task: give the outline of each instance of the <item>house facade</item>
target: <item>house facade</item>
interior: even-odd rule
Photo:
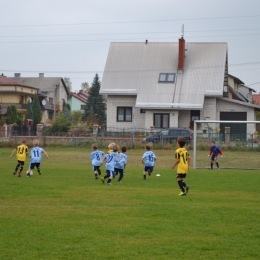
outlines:
[[[188,128],[192,120],[233,120],[235,114],[238,121],[249,120],[255,120],[256,109],[260,109],[257,105],[239,100],[230,99],[229,92],[227,43],[186,43],[182,37],[178,43],[151,43],[147,41],[143,43],[111,43],[101,85],[100,94],[107,95],[107,127],[111,132],[114,128],[135,129],[148,129],[152,127],[158,129],[172,127],[184,127]]]
[[[7,111],[7,107],[11,105],[15,105],[17,110],[21,111],[23,114],[23,119],[25,119],[26,110],[28,101],[32,102],[34,96],[38,91],[38,89],[29,85],[11,79],[4,76],[0,76],[0,103],[2,110],[2,114],[5,115]]]
[[[87,93],[80,90],[80,92],[76,93],[74,93],[70,94],[67,100],[67,103],[70,105],[71,111],[79,110],[83,113],[84,112],[87,101],[88,94]]]
[[[39,73],[39,77],[21,77],[21,73],[15,73],[14,77],[10,78],[11,79],[19,82],[22,84],[30,85],[39,89],[38,93],[44,113],[43,116],[43,122],[46,123],[51,122],[55,117],[57,112],[61,111],[63,102],[67,102],[67,98],[69,94],[68,90],[64,81],[62,77],[44,77],[44,73]]]

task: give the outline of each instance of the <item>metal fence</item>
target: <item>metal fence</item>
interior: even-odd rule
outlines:
[[[80,127],[71,127],[69,131],[65,132],[45,132],[46,127],[45,126],[39,129],[35,127],[18,127],[14,126],[7,131],[0,128],[0,142],[11,142],[16,145],[21,142],[21,140],[25,138],[29,144],[33,139],[39,139],[43,146],[57,145],[75,147],[87,147],[96,142],[102,148],[107,147],[108,143],[114,142],[120,145],[120,146],[125,145],[129,148],[142,148],[147,143],[145,139],[149,136],[153,135],[162,129],[141,129],[111,128],[108,130],[104,128],[92,128],[92,129]],[[242,138],[236,134],[236,135],[230,137],[229,147],[241,147],[253,150],[257,148],[258,149],[260,145],[259,136],[252,135],[247,135]],[[220,133],[197,133],[197,149],[207,149],[212,140],[216,141],[219,145],[224,146],[226,145],[225,136]],[[176,139],[166,138],[162,134],[158,140],[152,144],[154,149],[176,149]],[[188,144],[188,147],[191,151],[193,144],[192,139]]]

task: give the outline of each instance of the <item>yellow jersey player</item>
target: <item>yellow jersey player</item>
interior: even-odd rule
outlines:
[[[21,172],[22,174],[23,169],[27,154],[28,154],[28,148],[26,144],[26,140],[23,140],[21,145],[17,146],[12,152],[12,153],[9,158],[11,158],[16,150],[16,156],[18,163],[13,173],[14,175],[16,174],[19,167],[20,167],[18,174],[18,177],[21,177]]]
[[[174,169],[177,164],[178,166],[176,179],[181,190],[181,194],[180,192],[179,196],[186,196],[189,190],[189,186],[187,185],[186,184],[183,179],[186,178],[186,174],[188,173],[190,162],[190,157],[187,151],[184,147],[186,143],[186,139],[184,137],[180,136],[177,140],[177,144],[178,148],[175,152],[175,154],[176,162],[172,165],[172,169]]]

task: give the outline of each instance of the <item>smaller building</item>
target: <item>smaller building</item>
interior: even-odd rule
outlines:
[[[88,93],[84,92],[81,89],[78,93],[74,93],[70,94],[67,100],[67,102],[70,106],[71,107],[71,111],[79,110],[83,112],[82,113],[84,112],[88,97]]]
[[[260,94],[254,94],[253,93],[252,98],[253,103],[260,106]]]
[[[25,119],[26,110],[28,101],[32,102],[34,96],[38,91],[38,89],[36,88],[12,79],[6,77],[2,75],[1,77],[0,75],[0,102],[2,110],[2,114],[5,115],[7,111],[7,107],[11,105],[15,105],[17,110],[22,111],[23,115],[23,119]]]

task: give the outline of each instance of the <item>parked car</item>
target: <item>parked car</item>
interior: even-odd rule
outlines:
[[[189,129],[185,128],[167,128],[169,129],[164,129],[155,133],[156,134],[147,137],[142,140],[149,143],[158,143],[162,141],[163,142],[171,143],[176,140],[179,136],[183,136],[186,140],[186,144],[188,144],[191,142],[192,136],[192,135]]]

